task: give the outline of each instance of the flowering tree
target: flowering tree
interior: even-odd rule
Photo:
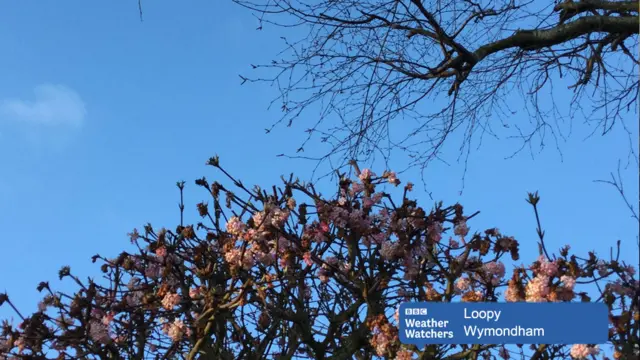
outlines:
[[[271,190],[249,189],[221,168],[217,157],[208,160],[235,184],[233,190],[204,178],[195,181],[211,195],[210,204],[202,202],[196,206],[204,221],[190,226],[181,223],[174,231],[145,226],[144,231],[130,233],[136,252],[123,252],[113,260],[96,254],[92,261],[101,263],[104,279],[83,281],[66,266],[58,274],[77,284],[77,292],[69,294],[54,291],[46,281],[37,286],[44,295],[38,311],[24,318],[6,294],[0,294],[0,305],[11,306],[22,320],[17,327],[5,320],[0,339],[0,358],[21,359],[305,359],[460,359],[525,357],[525,352],[536,359],[563,358],[590,358],[600,352],[596,345],[535,345],[528,349],[498,345],[430,345],[421,349],[398,342],[398,307],[403,301],[464,302],[528,301],[537,302],[597,301],[606,303],[611,312],[609,338],[617,359],[630,359],[636,355],[640,322],[637,280],[633,279],[634,269],[613,258],[604,261],[591,252],[586,258],[571,254],[569,245],[552,254],[546,247],[539,223],[540,255],[526,265],[504,266],[520,260],[518,241],[494,228],[473,234],[466,223],[476,215],[465,215],[462,205],[445,206],[438,204],[428,211],[410,198],[412,183],[405,183],[402,197],[394,200],[384,187],[403,188],[395,173],[386,171],[380,177],[368,169],[356,169],[357,179],[341,177],[335,197],[324,197],[312,186],[291,178]],[[597,283],[597,299],[577,287]],[[528,199],[538,219],[538,196],[531,193]],[[185,183],[177,183],[182,195]]]

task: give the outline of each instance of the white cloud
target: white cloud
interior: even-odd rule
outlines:
[[[6,117],[12,120],[36,124],[60,126],[58,125],[79,127],[83,122],[87,113],[85,105],[78,93],[64,85],[43,84],[35,87],[33,91],[35,96],[34,100],[14,99],[5,99],[0,102],[0,112]]]

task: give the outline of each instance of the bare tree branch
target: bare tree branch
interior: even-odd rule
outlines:
[[[472,146],[478,146],[485,137],[518,139],[523,142],[522,150],[538,139],[540,148],[544,147],[546,137],[551,136],[558,150],[566,135],[561,124],[572,128],[572,119],[583,116],[587,125],[608,133],[615,123],[628,121],[627,114],[635,112],[638,98],[638,1],[596,1],[592,0],[553,2],[504,0],[500,1],[340,0],[309,1],[303,0],[281,0],[261,1],[233,0],[255,13],[261,21],[260,30],[266,24],[296,29],[298,35],[293,41],[286,37],[284,49],[272,63],[253,66],[260,73],[253,76],[241,76],[243,82],[264,82],[278,86],[280,93],[271,104],[280,106],[284,116],[267,131],[282,123],[290,126],[302,116],[312,121],[307,137],[298,149],[300,154],[313,139],[327,145],[318,153],[299,157],[330,163],[334,167],[345,166],[350,159],[366,161],[379,157],[387,160],[401,150],[409,156],[409,165],[423,169],[434,160],[443,161],[442,154],[452,155],[448,143],[460,141],[459,151],[453,150],[457,159],[467,161]],[[557,96],[563,92],[573,97],[572,101],[557,102]]]

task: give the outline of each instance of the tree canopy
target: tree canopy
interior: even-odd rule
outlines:
[[[473,302],[519,301],[542,302],[596,301],[606,303],[610,311],[609,339],[616,359],[632,359],[638,352],[640,322],[638,281],[634,279],[635,267],[622,263],[614,250],[608,259],[599,259],[594,253],[574,254],[568,245],[560,249],[547,249],[538,211],[539,195],[528,194],[537,221],[540,253],[520,261],[519,241],[495,228],[472,232],[470,225],[477,212],[468,215],[460,204],[421,207],[412,197],[412,183],[402,184],[395,173],[387,170],[378,176],[369,169],[356,169],[357,178],[340,177],[334,196],[322,196],[313,185],[288,177],[279,187],[250,189],[221,168],[217,157],[208,161],[236,186],[229,188],[201,177],[195,182],[207,192],[209,201],[196,204],[203,221],[190,225],[182,222],[173,230],[148,226],[130,233],[133,251],[125,251],[115,258],[95,255],[93,261],[100,264],[103,279],[86,279],[64,266],[57,275],[77,285],[76,293],[58,292],[46,280],[37,286],[44,296],[35,313],[24,316],[7,294],[0,294],[0,305],[13,307],[21,322],[17,325],[4,321],[0,337],[0,358],[17,359],[266,359],[472,359],[483,358],[582,359],[601,353],[597,346],[587,344],[514,346],[492,345],[429,345],[423,349],[399,343],[397,309],[402,301]],[[181,194],[185,186],[183,182],[177,184]]]

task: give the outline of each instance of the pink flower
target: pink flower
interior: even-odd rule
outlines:
[[[454,234],[459,236],[464,237],[468,234],[469,230],[469,228],[466,222],[466,220],[463,220],[459,222],[458,223],[454,228]]]
[[[504,277],[505,273],[505,265],[501,262],[489,262],[483,266],[484,271],[489,277],[492,285],[496,286],[500,284],[500,280]]]
[[[568,275],[563,275],[560,279],[566,289],[571,290],[573,290],[576,282],[576,280],[574,277],[566,276]]]
[[[180,295],[175,293],[167,293],[164,297],[161,303],[166,310],[171,310],[180,303],[181,299]]]
[[[112,312],[108,312],[102,319],[102,323],[106,326],[110,325],[110,324],[113,320],[115,316],[116,315]]]
[[[190,329],[185,325],[183,321],[179,319],[175,319],[174,322],[169,325],[166,331],[167,335],[175,342],[180,341],[185,335],[190,336]]]
[[[599,353],[600,351],[598,345],[591,347],[587,345],[583,344],[576,344],[571,347],[570,353],[571,357],[575,359],[584,359],[590,356],[591,355],[595,355]]]
[[[429,226],[427,233],[432,242],[438,243],[441,241],[443,228],[442,223],[436,221],[433,225]]]
[[[289,198],[287,201],[287,207],[291,210],[295,210],[297,203],[296,205],[296,200],[293,198]]]
[[[351,191],[352,195],[354,195],[363,191],[364,190],[364,186],[362,184],[358,183],[353,183],[352,186]]]
[[[162,267],[159,265],[155,263],[151,263],[146,267],[145,272],[145,276],[149,277],[150,278],[155,279],[159,278],[162,272]]]
[[[309,252],[305,252],[303,256],[303,259],[307,266],[312,266],[313,264],[312,258],[311,257],[311,253]]]
[[[199,297],[201,292],[200,289],[201,288],[190,288],[189,291],[189,297],[192,299]]]
[[[449,241],[449,246],[453,248],[458,248],[460,246],[459,242],[452,238],[450,238]]]
[[[92,320],[89,325],[89,336],[95,341],[104,344],[109,344],[112,340],[109,333],[109,328],[101,322]]]
[[[388,179],[387,177],[388,182],[395,185],[396,186],[400,184],[400,180],[397,178],[397,174],[394,172],[389,172],[388,175]]]
[[[372,177],[375,176],[375,172],[374,174],[370,169],[366,168],[362,170],[358,177],[363,181],[368,180]]]
[[[364,197],[362,200],[362,206],[365,208],[370,208],[372,207],[374,203],[372,199],[369,197]]]
[[[26,341],[25,343],[24,335],[20,335],[20,337],[16,340],[15,340],[13,345],[18,348],[20,354],[22,354],[23,351],[26,346]]]
[[[236,236],[240,236],[244,230],[246,226],[237,216],[232,216],[229,220],[226,225],[227,232],[231,234]],[[256,222],[256,226],[257,225],[261,224],[258,222]],[[254,219],[255,221],[255,217],[254,215]]]
[[[411,360],[412,358],[413,353],[411,351],[407,350],[399,350],[396,355],[395,360]]]
[[[549,288],[548,283],[550,278],[544,275],[537,276],[528,283],[525,289],[526,297],[527,302],[545,302],[547,301],[546,297],[549,293]]]
[[[389,241],[384,241],[380,250],[380,254],[384,259],[389,260],[393,258],[394,257],[397,250],[397,244]]]
[[[627,274],[632,277],[635,275],[636,271],[634,267],[629,265],[630,266],[626,266],[624,269]]]
[[[277,209],[272,212],[271,217],[271,224],[275,227],[280,227],[285,224],[291,213],[287,210]]]
[[[608,271],[607,265],[603,260],[599,260],[597,264],[597,268],[599,275],[603,277],[608,275]]]
[[[406,185],[406,188],[408,192],[412,191],[413,189],[414,184],[410,182],[409,181]]]
[[[508,302],[515,302],[520,301],[522,300],[519,295],[517,288],[513,286],[509,286],[506,291],[505,294],[505,300]]]
[[[466,291],[469,289],[471,282],[469,278],[463,277],[464,278],[459,278],[455,283],[455,285],[457,292],[461,293]]]
[[[158,247],[155,252],[156,256],[157,256],[161,258],[165,257],[167,255],[167,251],[165,247],[163,246],[159,247]]]
[[[553,277],[557,273],[558,269],[558,265],[557,265],[556,261],[549,262],[545,256],[541,255],[538,260],[540,264],[539,271],[540,273],[549,277]]]

